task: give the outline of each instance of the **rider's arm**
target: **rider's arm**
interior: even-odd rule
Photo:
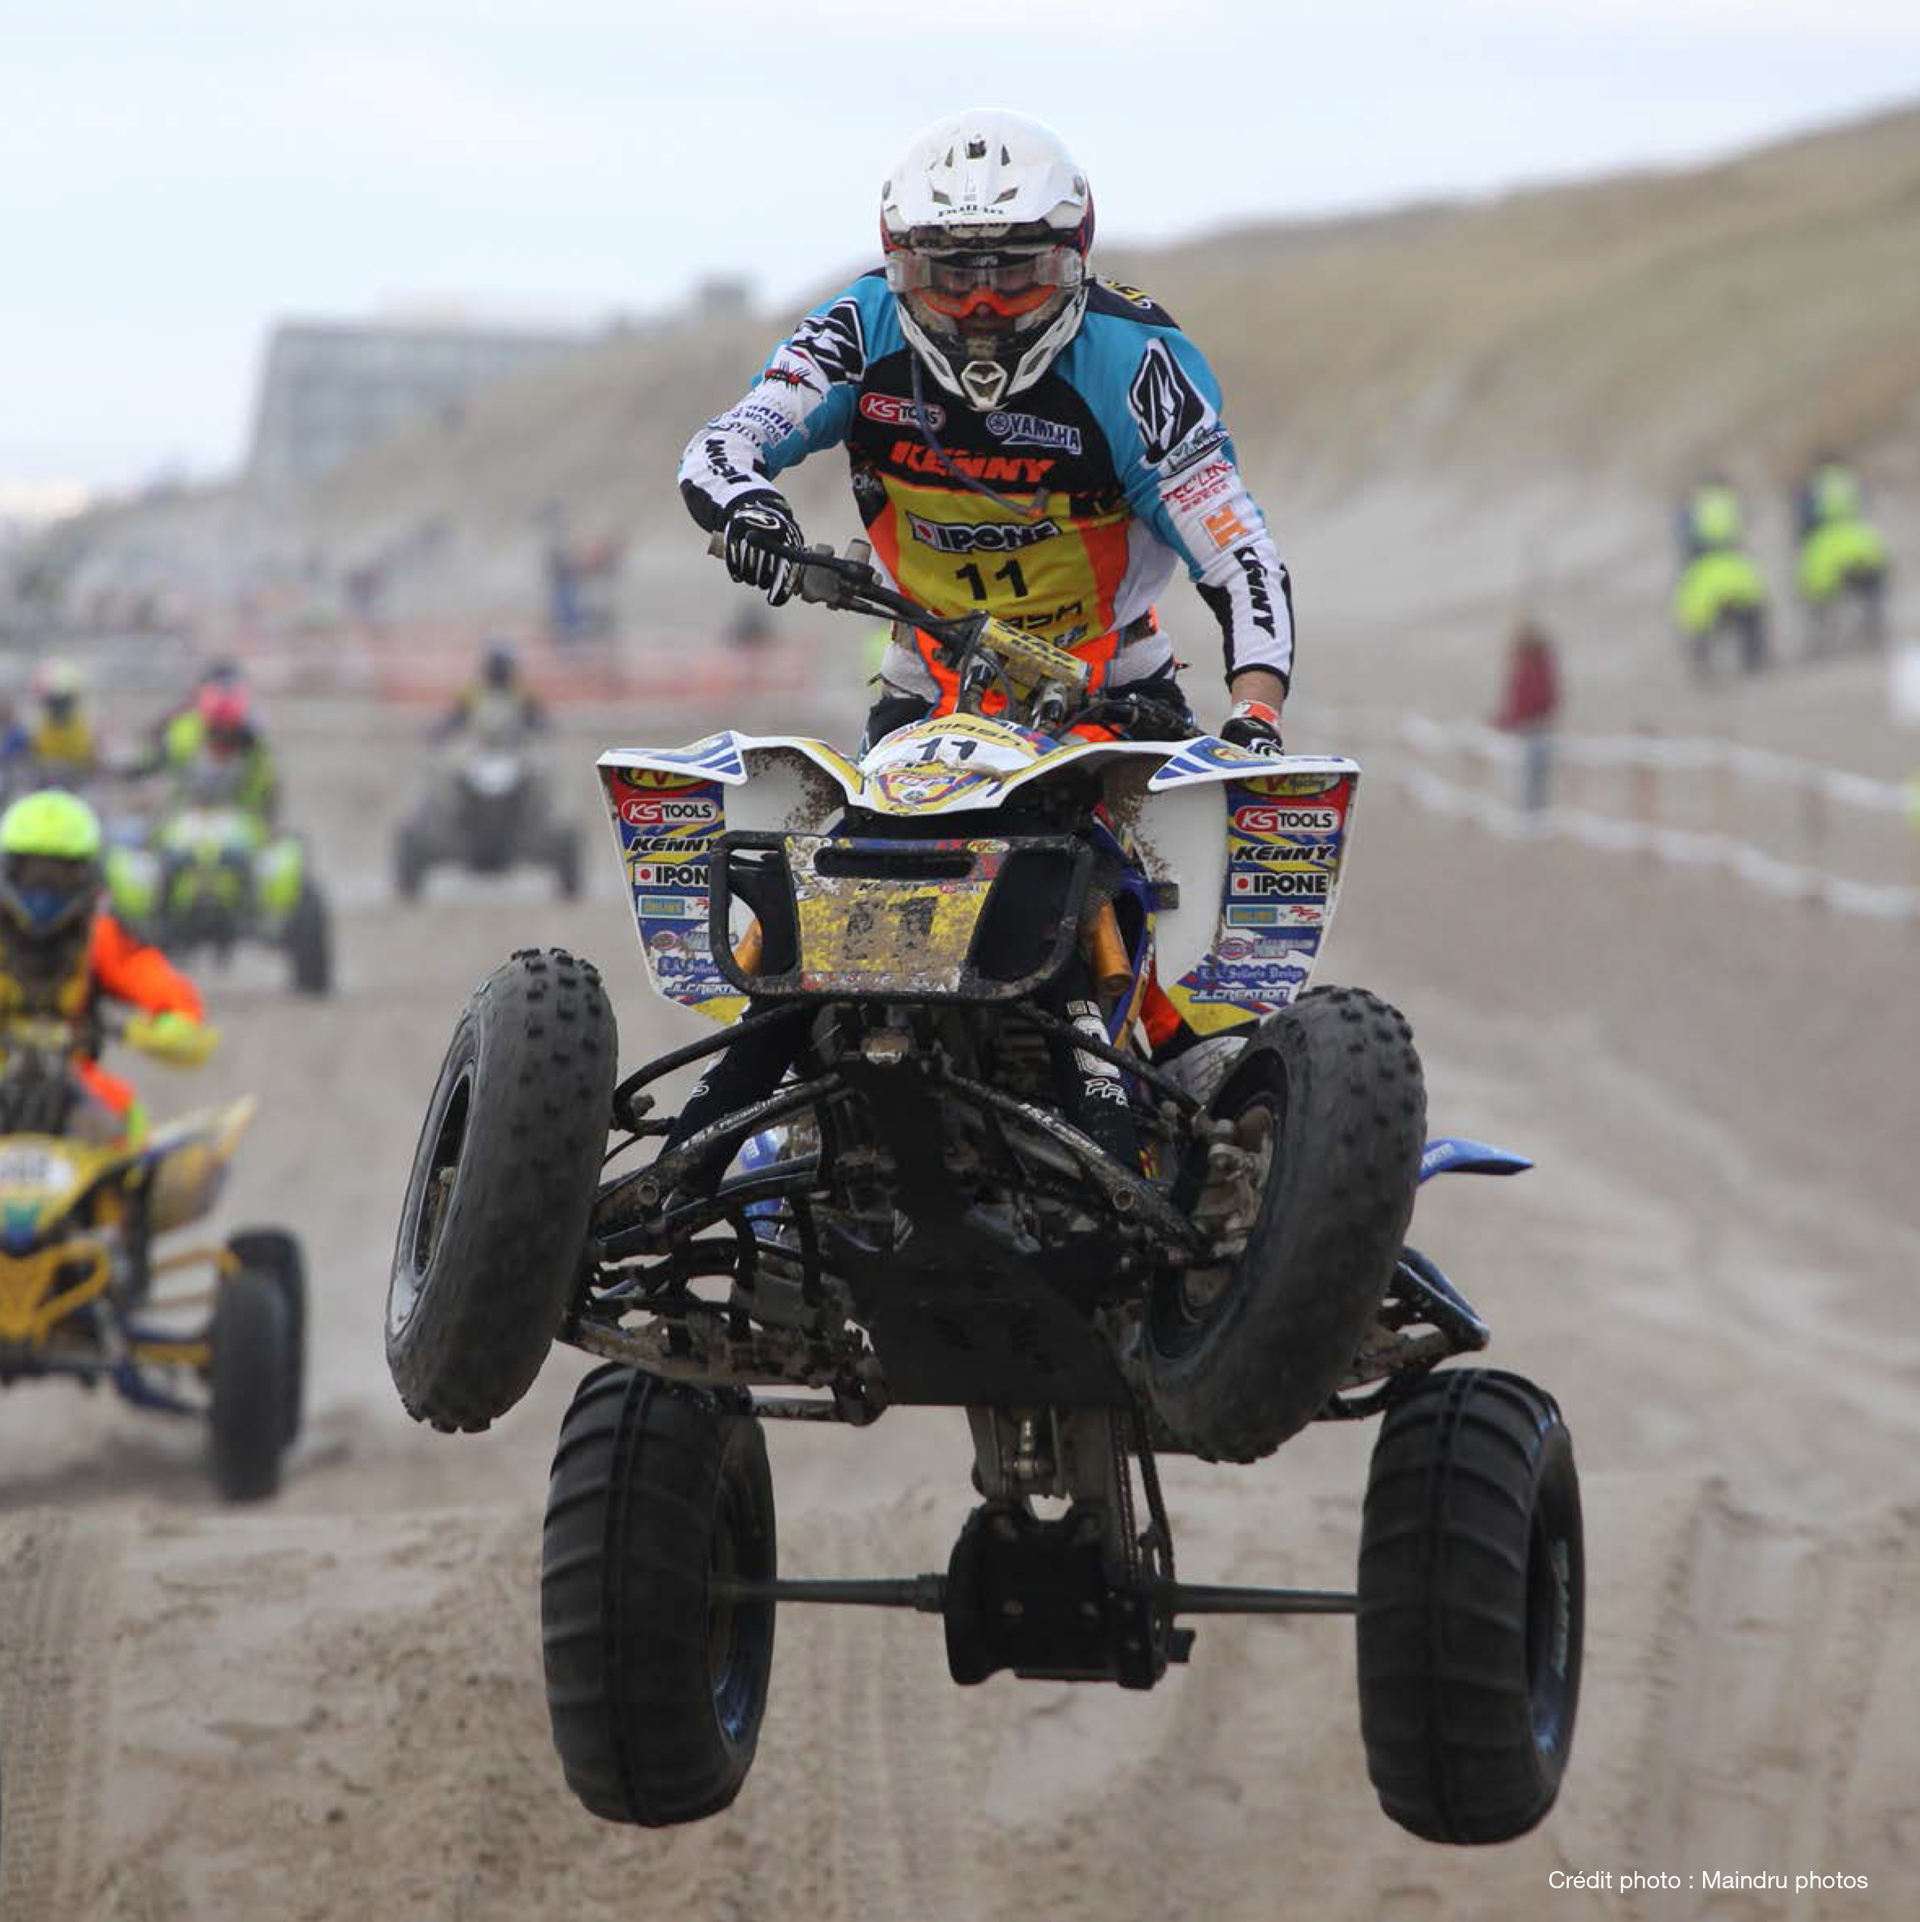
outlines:
[[[1226,681],[1237,700],[1256,700],[1279,709],[1291,679],[1294,635],[1289,577],[1261,513],[1240,471],[1234,445],[1219,417],[1220,389],[1204,358],[1185,336],[1169,329],[1150,337],[1128,382],[1127,417],[1116,444],[1130,506],[1182,560],[1222,630]]]
[[[159,949],[136,941],[111,915],[101,914],[95,919],[91,948],[92,976],[102,992],[152,1013],[177,1013],[199,1022],[205,1012],[199,993],[190,979],[173,966]]]
[[[844,441],[865,367],[874,303],[892,301],[882,278],[871,274],[847,293],[811,313],[773,353],[755,386],[734,406],[708,423],[688,443],[678,472],[683,498],[694,520],[707,531],[718,529],[736,504],[773,493],[772,478],[811,454]]]

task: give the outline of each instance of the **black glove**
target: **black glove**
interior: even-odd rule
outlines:
[[[1220,731],[1220,739],[1249,751],[1278,757],[1284,754],[1278,712],[1264,703],[1244,699],[1235,705]]]
[[[729,510],[724,529],[724,561],[734,581],[763,590],[770,605],[778,607],[790,598],[798,583],[799,565],[782,557],[774,550],[804,546],[801,530],[785,498],[773,490],[742,496]]]

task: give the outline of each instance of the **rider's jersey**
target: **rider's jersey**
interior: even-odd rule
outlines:
[[[219,749],[210,743],[208,727],[199,712],[189,709],[170,718],[162,732],[162,760],[176,777],[183,792],[213,793],[267,819],[276,809],[278,794],[277,772],[269,749],[258,732],[249,727],[242,742]]]
[[[915,407],[914,361],[883,274],[875,270],[807,317],[773,355],[751,392],[693,437],[679,470],[684,497],[702,527],[718,528],[731,505],[809,455],[841,443],[848,449],[855,499],[877,560],[902,592],[945,618],[981,610],[1107,663],[1106,681],[1119,686],[1171,670],[1173,653],[1152,606],[1181,562],[1222,626],[1227,676],[1254,666],[1290,676],[1294,643],[1288,578],[1219,416],[1220,389],[1200,352],[1146,294],[1096,280],[1081,327],[1039,381],[994,410],[979,412],[923,379],[923,420]],[[890,685],[931,698],[937,689],[929,662],[897,643],[882,666]],[[999,501],[968,487],[961,474],[993,491]]]
[[[464,689],[452,710],[444,717],[439,731],[445,735],[465,732],[485,741],[507,743],[544,725],[544,707],[530,692],[518,687],[502,688],[483,683]]]
[[[102,994],[152,1014],[175,1013],[197,1022],[204,1018],[203,1003],[195,985],[157,948],[135,939],[112,915],[101,912],[62,955],[11,956],[0,942],[0,1053],[4,1053],[6,1020],[23,1015],[56,1016],[72,1023],[77,1051],[90,1034],[97,1041],[88,1013]],[[72,1066],[83,1087],[115,1116],[132,1117],[137,1104],[134,1085],[105,1071],[90,1054],[76,1051]]]
[[[78,775],[96,771],[99,759],[98,743],[90,723],[78,715],[64,720],[44,715],[29,738],[28,747],[34,759],[47,769],[65,769]]]
[[[196,987],[158,948],[135,939],[117,919],[103,911],[56,956],[10,952],[10,944],[0,940],[0,1018],[21,1013],[81,1018],[101,993],[151,1013],[177,1013],[199,1021],[204,1008]]]
[[[1828,461],[1816,469],[1799,496],[1797,517],[1802,538],[1824,525],[1861,519],[1864,509],[1864,498],[1857,476],[1844,464]]]

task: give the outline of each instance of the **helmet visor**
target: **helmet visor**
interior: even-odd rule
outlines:
[[[886,262],[890,288],[910,303],[923,326],[936,335],[991,341],[1010,339],[1050,320],[1084,277],[1084,260],[1074,248],[1059,245],[953,250],[950,239],[940,252],[908,243],[890,251]]]
[[[0,865],[0,910],[19,932],[31,938],[46,938],[62,932],[90,914],[100,886],[100,871],[94,862],[46,855],[11,854]]]

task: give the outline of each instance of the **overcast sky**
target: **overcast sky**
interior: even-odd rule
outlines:
[[[1155,239],[1251,216],[1327,211],[1715,153],[1920,94],[1920,0],[1059,0],[971,0],[948,6],[790,0],[332,0],[0,0],[0,481],[61,478],[130,485],[169,469],[212,473],[240,456],[264,330],[282,315],[355,317],[403,303],[459,303],[486,315],[583,321],[670,304],[701,274],[744,271],[764,299],[785,300],[872,252],[878,182],[918,125],[968,103],[1009,105],[1055,123],[1092,176],[1104,235]]]

